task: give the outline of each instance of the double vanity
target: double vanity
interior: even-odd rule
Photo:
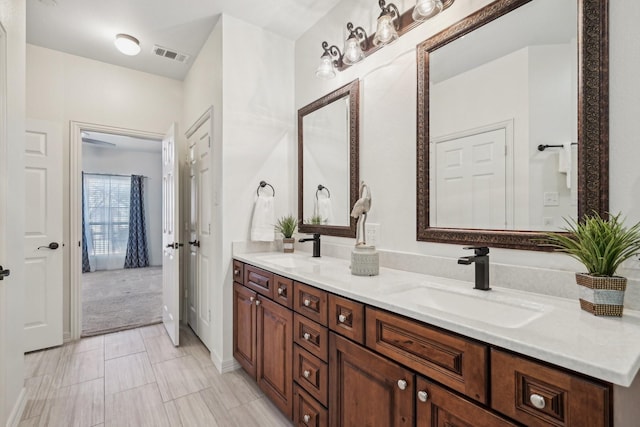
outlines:
[[[471,283],[381,267],[379,277],[351,276],[348,261],[331,257],[313,258],[307,254],[263,253],[234,254],[234,357],[257,382],[263,391],[297,426],[415,426],[438,425],[465,426],[614,426],[633,425],[639,381],[634,382],[640,363],[640,315],[628,310],[622,319],[597,318],[579,309],[575,301],[494,287],[488,293],[474,289]]]

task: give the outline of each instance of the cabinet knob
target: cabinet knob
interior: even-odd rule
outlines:
[[[338,317],[338,321],[341,323],[344,323],[347,319],[347,318],[344,314],[340,314]]]
[[[283,294],[284,290],[283,288],[279,287],[277,291],[278,294],[281,295]]]
[[[428,398],[429,397],[427,392],[423,390],[419,390],[417,394],[418,398],[421,402],[427,402]]]
[[[406,380],[402,379],[401,379],[397,381],[398,388],[401,390],[405,390],[407,386],[408,385]]]
[[[255,301],[255,297],[251,296],[250,298],[250,302],[253,303]]]
[[[310,421],[311,417],[311,416],[307,414],[306,413],[303,417],[304,422],[307,423]]]
[[[311,337],[311,335],[307,332],[306,331],[303,335],[303,338],[308,341]]]
[[[305,378],[309,378],[311,374],[312,373],[308,370],[304,370],[303,375]]]
[[[259,306],[261,304],[260,300],[256,300],[255,304],[257,305],[255,306]]]
[[[308,299],[304,299],[303,304],[305,305],[303,306],[309,307],[311,303],[312,302]]]
[[[239,269],[235,269],[234,271],[234,275],[237,276],[240,274],[240,270]]]
[[[532,394],[529,399],[532,405],[537,408],[540,409],[544,409],[546,405],[546,403],[544,397],[540,395],[536,394]]]

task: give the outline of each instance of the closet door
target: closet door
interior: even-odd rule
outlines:
[[[197,146],[195,138],[188,139],[188,158],[187,162],[188,188],[187,190],[189,195],[188,206],[189,211],[188,232],[189,245],[187,251],[188,256],[186,277],[187,281],[186,291],[187,313],[187,323],[197,335],[198,333],[198,290],[197,281],[198,265],[197,261],[198,253],[198,220],[197,216],[198,212],[198,200],[197,196],[198,192],[197,171]]]

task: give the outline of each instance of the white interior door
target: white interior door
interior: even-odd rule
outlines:
[[[163,173],[162,186],[163,197],[162,202],[163,244],[163,301],[162,316],[164,325],[175,346],[179,345],[179,308],[180,304],[179,283],[180,274],[179,239],[179,183],[178,174],[179,158],[178,147],[175,140],[175,124],[173,124],[164,138],[162,144]]]
[[[190,236],[189,247],[189,277],[187,301],[188,319],[189,324],[206,346],[210,347],[209,341],[211,336],[211,320],[209,280],[213,263],[212,257],[213,243],[211,230],[212,218],[212,197],[211,154],[211,118],[209,117],[198,126],[195,131],[189,133],[188,139],[190,166],[190,211],[189,232]]]
[[[24,269],[25,274],[24,351],[31,351],[63,344],[63,286],[63,245],[62,241],[63,225],[62,194],[62,128],[55,123],[27,119],[26,126],[25,151],[25,202]]]
[[[457,138],[440,141],[436,144],[436,223],[438,227],[458,227],[503,229],[507,226],[506,192],[506,130],[503,128]]]

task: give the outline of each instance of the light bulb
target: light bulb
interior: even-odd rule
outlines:
[[[320,78],[326,79],[330,79],[335,77],[336,73],[334,67],[331,57],[329,54],[326,53],[322,55],[320,64],[317,69],[315,75]]]
[[[377,30],[373,42],[374,45],[384,45],[395,41],[398,37],[391,15],[386,14],[379,17],[377,23]]]
[[[416,6],[415,6],[412,14],[412,18],[416,21],[423,21],[431,18],[439,13],[443,8],[443,4],[441,0],[417,0]]]
[[[359,41],[355,37],[351,36],[345,41],[343,62],[348,65],[352,65],[364,59],[365,56],[361,48]]]

